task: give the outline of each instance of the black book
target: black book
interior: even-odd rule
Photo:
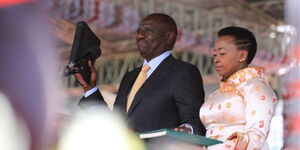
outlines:
[[[94,34],[90,28],[84,21],[81,21],[77,23],[76,30],[72,47],[71,54],[69,61],[69,65],[67,67],[66,75],[69,75],[75,73],[79,73],[83,76],[84,80],[88,83],[90,82],[90,78],[91,72],[88,66],[88,60],[91,60],[94,64],[94,62],[101,54],[100,44],[101,42],[99,38]],[[74,67],[78,68],[76,70],[72,70],[69,68]]]

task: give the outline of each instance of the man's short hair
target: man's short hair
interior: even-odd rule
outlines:
[[[147,14],[146,18],[151,17],[155,17],[157,20],[166,25],[166,26],[170,31],[174,31],[175,33],[175,37],[172,43],[172,49],[177,39],[178,31],[177,25],[174,19],[170,16],[166,14],[160,13],[153,13],[148,15]]]

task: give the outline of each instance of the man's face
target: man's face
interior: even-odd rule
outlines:
[[[159,22],[155,17],[147,17],[142,20],[142,21],[140,25],[137,29],[136,38],[137,47],[142,57],[146,59],[148,62],[157,56],[170,49],[167,49],[168,42],[166,37],[167,29],[166,25],[163,25],[165,24]]]

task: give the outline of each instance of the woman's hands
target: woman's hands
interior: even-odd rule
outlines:
[[[235,142],[236,144],[234,148],[234,150],[238,150],[247,149],[249,142],[249,138],[247,139],[245,138],[249,137],[245,134],[241,133],[234,132],[236,133],[234,133],[227,138],[227,140],[229,140]]]

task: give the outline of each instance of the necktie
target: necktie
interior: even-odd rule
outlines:
[[[147,72],[150,68],[150,66],[148,65],[144,65],[142,68],[142,69],[139,74],[132,88],[128,97],[126,111],[127,113],[133,100],[137,92],[142,85],[145,81],[147,76]]]

